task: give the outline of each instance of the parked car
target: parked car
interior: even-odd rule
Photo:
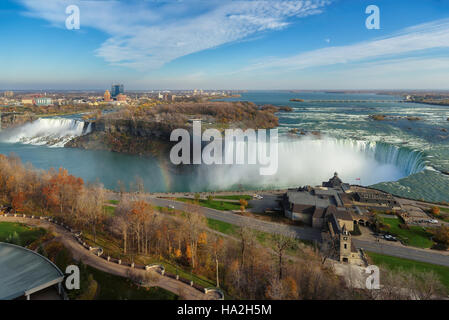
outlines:
[[[428,220],[428,222],[434,224],[438,224],[439,222],[439,221],[435,219],[432,219]]]
[[[169,205],[168,208],[170,209],[174,209],[176,208],[172,205]]]
[[[388,234],[385,234],[384,237],[384,239],[388,241],[392,241],[396,242],[397,241],[396,237],[393,236]]]
[[[259,195],[255,194],[254,193],[253,198],[260,200],[264,198],[263,197]]]

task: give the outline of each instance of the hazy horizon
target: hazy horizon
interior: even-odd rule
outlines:
[[[366,1],[335,0],[211,1],[192,0],[184,1],[109,1],[52,0],[48,1],[20,0],[5,0],[0,3],[0,25],[4,31],[2,41],[5,47],[0,53],[0,88],[8,90],[105,90],[113,82],[124,83],[127,90],[179,90],[183,89],[270,90],[392,90],[443,90],[449,88],[449,3],[436,0],[423,1],[389,0]],[[367,27],[373,3],[378,9],[378,28]],[[79,29],[69,24],[75,21],[70,7],[76,7],[79,12]]]

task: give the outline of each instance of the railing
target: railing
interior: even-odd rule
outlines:
[[[218,299],[223,301],[224,297],[223,292],[217,288],[205,288],[197,284],[192,280],[189,280],[167,272],[165,272],[165,266],[158,264],[154,264],[142,266],[138,265],[136,266],[133,262],[130,264],[124,264],[121,259],[115,259],[108,256],[107,257],[103,256],[102,258],[111,263],[115,263],[120,265],[127,266],[132,269],[135,268],[142,269],[146,271],[149,271],[156,268],[160,268],[160,272],[158,272],[161,276],[165,276],[176,280],[184,283],[198,290],[206,295],[212,292],[218,293],[221,298]],[[62,222],[55,219],[51,217],[45,216],[28,216],[24,214],[12,214],[6,213],[2,215],[5,217],[14,217],[34,219],[43,220],[60,226],[68,232],[72,234],[79,244],[87,250],[92,253],[99,257],[104,253],[102,247],[93,247],[88,245],[82,238],[82,232],[74,230],[67,225]]]

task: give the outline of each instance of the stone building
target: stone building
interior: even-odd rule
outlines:
[[[401,210],[401,206],[395,199],[391,194],[386,193],[375,190],[368,191],[363,191],[355,192],[353,198],[355,202],[359,205],[365,206],[378,207],[384,208],[392,210]]]
[[[322,187],[312,187],[308,186],[295,189],[289,189],[284,196],[283,203],[284,212],[285,216],[295,221],[299,221],[317,228],[322,226],[324,217],[334,210],[341,211],[346,211],[345,207],[352,204],[345,195],[351,187],[347,184],[343,183],[336,172],[333,177],[327,182],[323,182]]]
[[[296,189],[291,189],[284,195],[283,204],[285,216],[295,221],[300,221],[313,227],[321,230],[328,235],[324,238],[327,246],[335,249],[333,255],[336,260],[353,264],[364,265],[360,252],[355,247],[352,241],[351,233],[354,229],[355,224],[360,220],[360,216],[356,214],[350,214],[353,207],[350,185],[342,182],[336,172],[333,177],[319,187],[312,187],[308,186]]]
[[[330,241],[334,244],[336,259],[341,262],[346,263],[358,265],[364,265],[361,252],[358,250],[356,248],[352,241],[352,236],[350,232],[353,231],[353,223],[348,223],[347,217],[340,216],[332,214],[327,220],[328,230],[330,237]]]

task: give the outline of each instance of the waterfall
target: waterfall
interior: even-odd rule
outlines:
[[[3,131],[0,135],[0,141],[11,143],[20,143],[36,145],[46,145],[52,147],[62,147],[70,140],[76,137],[87,134],[91,132],[91,125],[79,120],[63,118],[41,118],[39,119],[16,128]]]
[[[381,182],[397,180],[426,169],[425,155],[421,152],[402,147],[380,142],[361,141],[349,139],[338,139],[330,137],[316,138],[307,136],[297,139],[284,139],[278,143],[279,162],[277,173],[271,176],[260,176],[258,165],[214,165],[210,166],[204,165],[198,170],[198,185],[206,181],[209,189],[232,188],[238,185],[264,187],[287,187],[303,185],[317,185],[328,180],[336,170],[344,182],[355,184],[371,185]],[[224,153],[231,152],[228,147],[224,146]]]
[[[345,140],[339,139],[333,139],[333,143],[337,144],[348,145],[350,148],[363,153],[370,157],[374,158],[377,161],[382,164],[388,164],[396,166],[407,175],[410,175],[421,171],[426,168],[425,163],[425,155],[420,151],[410,149],[406,147],[396,146],[388,143],[353,140],[349,139]]]

